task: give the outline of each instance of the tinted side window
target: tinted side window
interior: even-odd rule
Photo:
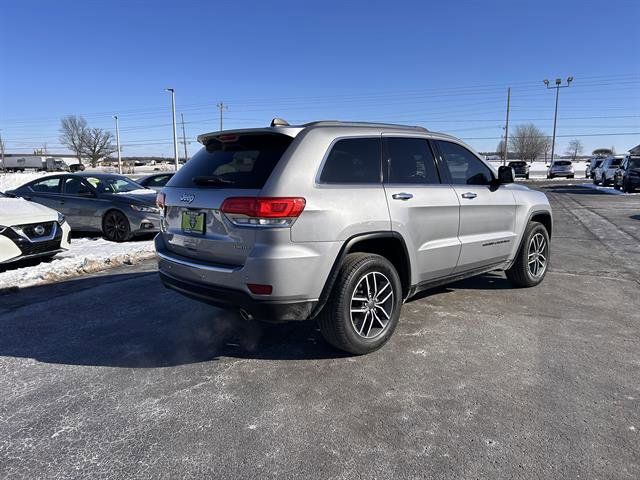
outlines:
[[[68,195],[86,195],[92,193],[91,189],[78,178],[67,178],[64,182],[64,193]]]
[[[33,191],[41,193],[60,193],[60,177],[54,178],[48,178],[34,183],[29,186]]]
[[[436,141],[443,158],[444,163],[449,172],[453,184],[480,185],[486,185],[490,183],[493,177],[490,169],[468,150],[460,145],[445,141]]]
[[[339,184],[362,183],[380,183],[380,173],[381,143],[379,138],[352,138],[337,141],[333,146],[325,162],[320,178],[321,183]]]
[[[392,183],[427,184],[436,184],[440,182],[433,155],[427,140],[418,138],[403,138],[389,137],[383,139],[385,165],[384,163],[385,182]]]
[[[149,187],[153,186],[160,187],[165,185],[171,177],[170,175],[161,175],[163,176],[159,176],[152,178],[147,182],[146,186],[150,186]]]

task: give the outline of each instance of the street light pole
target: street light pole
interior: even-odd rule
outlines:
[[[573,80],[573,76],[569,76],[567,79],[567,84],[562,86],[562,81],[559,77],[555,81],[555,85],[551,87],[549,80],[545,79],[544,83],[548,89],[556,89],[555,109],[554,118],[553,134],[552,138],[551,161],[552,165],[554,161],[555,145],[556,133],[557,119],[558,107],[559,93],[559,89],[569,87]]]
[[[118,171],[120,175],[122,175],[122,171],[121,152],[120,144],[119,125],[119,120],[117,114],[112,117],[115,119],[116,133],[117,152],[118,164]]]
[[[508,130],[509,124],[510,102],[510,87],[508,88],[507,105],[506,116],[505,131],[504,150],[504,154],[503,165],[505,165],[508,160]]]
[[[173,137],[174,151],[175,167],[175,171],[177,171],[179,167],[178,147],[177,140],[176,114],[175,111],[175,90],[172,88],[167,88],[166,91],[171,93],[172,103],[172,117]]]

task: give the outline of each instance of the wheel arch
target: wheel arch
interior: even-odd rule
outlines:
[[[345,258],[350,253],[360,252],[377,254],[384,257],[392,263],[396,269],[401,280],[403,299],[409,295],[411,284],[411,270],[410,259],[404,239],[399,233],[391,231],[382,231],[359,234],[354,236],[345,241],[331,269],[320,296],[318,303],[311,314],[310,318],[317,316],[326,303]]]

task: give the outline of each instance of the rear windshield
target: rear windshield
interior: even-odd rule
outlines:
[[[566,166],[571,165],[571,162],[569,161],[557,161],[553,163],[557,166]]]
[[[223,137],[224,141],[213,139],[187,162],[172,178],[167,184],[168,187],[179,187],[183,188],[194,187],[221,188],[261,189],[282,156],[294,138],[280,134],[268,134],[236,135],[228,134]]]
[[[603,160],[596,160],[594,165],[595,167],[599,167],[602,164]]]
[[[622,159],[613,159],[610,164],[610,166],[618,166],[622,163]]]
[[[518,161],[514,162],[509,162],[509,165],[513,167],[525,166],[526,164],[526,162],[522,161]]]

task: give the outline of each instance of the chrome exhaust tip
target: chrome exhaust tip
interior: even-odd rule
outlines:
[[[239,313],[242,319],[249,321],[253,320],[253,316],[250,313],[243,309],[239,309]]]

